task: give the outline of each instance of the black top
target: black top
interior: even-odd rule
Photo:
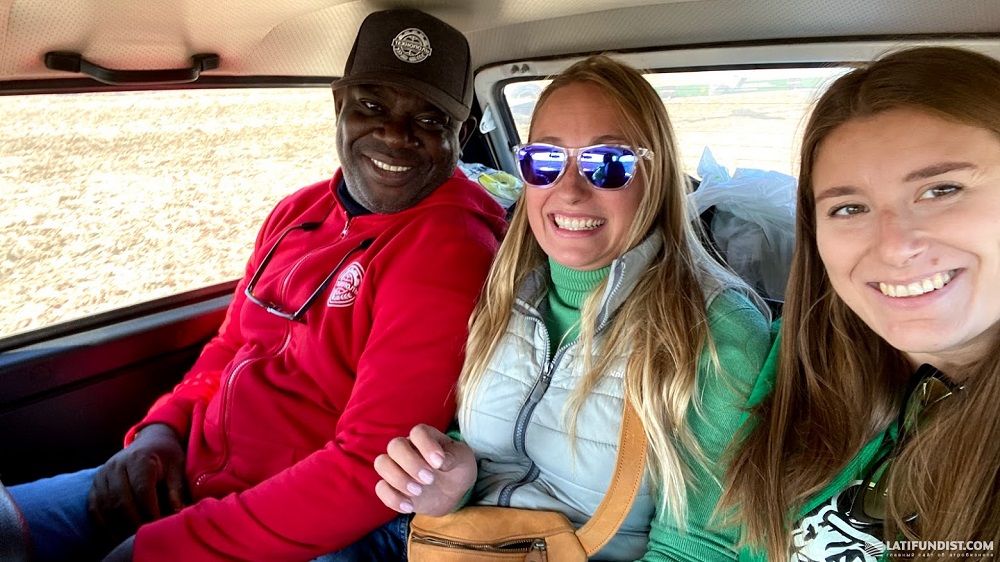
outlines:
[[[346,186],[346,183],[342,178],[337,187],[337,195],[345,209],[349,217],[361,216],[369,214],[372,214],[372,212],[356,201],[350,194]]]

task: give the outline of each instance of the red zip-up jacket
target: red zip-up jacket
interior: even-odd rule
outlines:
[[[145,418],[127,434],[126,445],[145,424],[166,423],[187,439],[186,473],[195,505],[139,528],[134,544],[134,560],[305,560],[346,547],[396,515],[376,498],[373,462],[393,437],[406,435],[415,424],[426,423],[444,430],[454,415],[455,386],[462,362],[469,317],[505,228],[503,209],[457,169],[453,177],[414,207],[398,213],[348,216],[335,195],[342,174],[295,192],[275,208],[258,234],[253,255],[217,336],[206,347],[182,383],[156,403]],[[254,290],[255,297],[294,313],[333,271],[334,279],[298,323],[271,314],[244,295],[249,280],[277,239],[292,226],[321,220],[316,230],[292,229],[280,243]]]

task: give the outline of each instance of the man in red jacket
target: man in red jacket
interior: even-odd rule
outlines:
[[[14,487],[10,490],[27,518],[36,553],[42,559],[74,559],[116,546],[106,560],[306,560],[344,548],[394,517],[376,497],[373,461],[392,438],[423,422],[445,430],[454,413],[454,386],[461,367],[468,319],[505,226],[502,208],[456,169],[460,148],[474,129],[469,48],[463,35],[443,22],[415,10],[395,10],[372,14],[363,22],[342,78],[333,84],[338,120],[336,140],[342,167],[333,178],[308,186],[279,202],[264,224],[222,327],[178,386],[158,401],[126,437],[126,447],[99,468]]]

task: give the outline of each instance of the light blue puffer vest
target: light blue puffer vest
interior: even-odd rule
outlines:
[[[470,504],[510,506],[563,512],[578,528],[588,521],[607,491],[616,462],[624,392],[624,356],[601,378],[582,408],[577,421],[575,451],[570,441],[565,413],[566,402],[583,375],[579,347],[574,341],[559,348],[548,364],[549,337],[539,307],[546,305],[548,274],[546,264],[532,273],[518,292],[508,326],[472,404],[470,423],[461,427],[463,437],[476,453],[480,472]],[[625,301],[662,246],[661,237],[653,235],[612,263],[598,318],[598,342],[604,338],[601,330]],[[631,511],[615,537],[594,558],[606,560],[634,560],[644,556],[657,498],[653,497],[647,473]],[[709,303],[722,289],[710,282],[703,288]]]

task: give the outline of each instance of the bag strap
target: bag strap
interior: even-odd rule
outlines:
[[[589,521],[575,533],[589,557],[599,551],[613,537],[631,509],[641,484],[646,463],[647,441],[642,423],[628,398],[625,397],[623,414],[616,465],[609,488],[602,501]]]

